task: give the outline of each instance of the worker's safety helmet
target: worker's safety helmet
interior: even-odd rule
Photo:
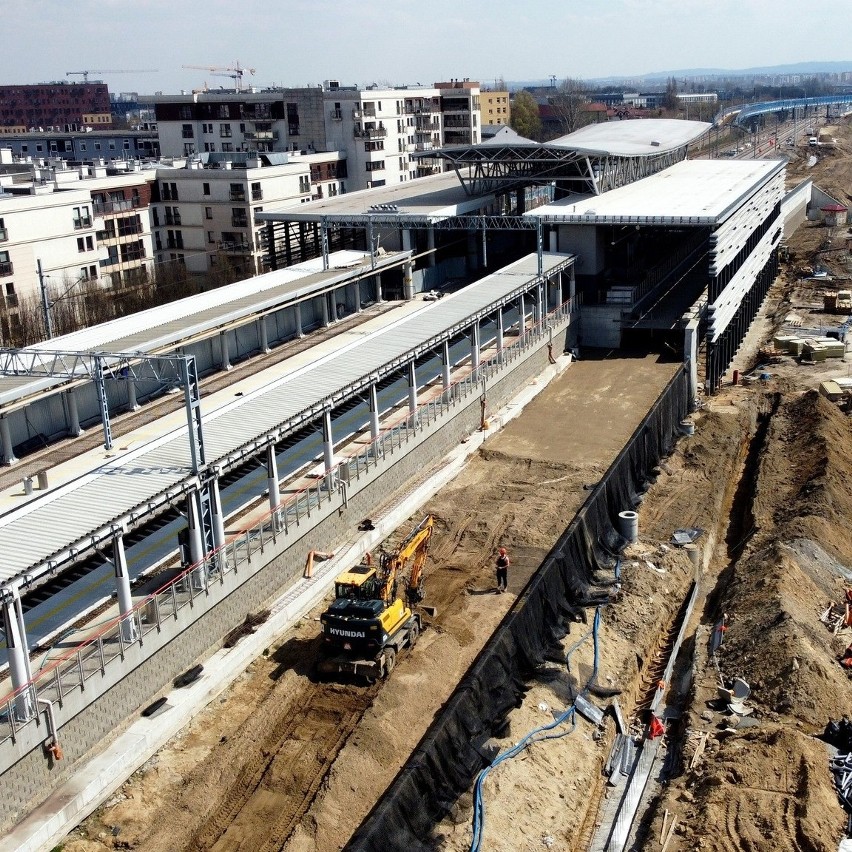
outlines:
[[[500,547],[499,550],[499,554],[502,555],[506,555],[507,552],[505,547]]]

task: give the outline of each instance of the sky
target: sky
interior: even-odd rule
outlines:
[[[732,69],[820,61],[852,61],[852,6],[847,2],[813,4],[799,0],[537,0],[276,0],[217,0],[170,2],[163,0],[29,0],[23,13],[4,17],[3,49],[0,53],[0,84],[21,84],[67,79],[67,71],[128,71],[134,73],[92,73],[89,79],[104,79],[112,92],[171,93],[203,86],[234,86],[229,77],[181,66],[232,66],[237,63],[256,72],[244,79],[258,85],[302,86],[335,79],[346,85],[413,85],[466,77],[492,87],[499,78],[507,81],[585,79],[701,67]]]

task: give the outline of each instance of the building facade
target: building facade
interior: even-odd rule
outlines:
[[[510,92],[501,90],[481,90],[480,95],[480,125],[511,125]]]
[[[482,139],[479,124],[480,108],[480,90],[478,82],[472,82],[466,79],[436,83],[435,87],[440,90],[444,130],[444,145],[478,144]]]
[[[101,160],[124,159],[155,159],[159,157],[159,140],[156,130],[95,130],[85,131],[78,130],[65,132],[49,131],[38,131],[2,134],[2,146],[11,150],[14,157],[23,160],[59,159],[81,163]]]
[[[31,130],[50,130],[65,131],[87,127],[111,128],[112,124],[109,92],[106,84],[99,82],[72,83],[61,81],[34,85],[10,85],[0,86],[0,134],[25,132]]]

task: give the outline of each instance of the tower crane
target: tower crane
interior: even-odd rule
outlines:
[[[91,69],[82,71],[66,72],[66,76],[83,76],[83,83],[89,83],[89,74],[115,74],[138,73],[155,73],[158,69],[139,69],[101,70],[96,70]]]
[[[184,65],[181,67],[190,69],[203,70],[208,72],[217,76],[227,76],[234,80],[235,88],[239,91],[242,87],[242,81],[245,74],[254,75],[255,69],[241,66],[240,62],[236,61],[233,66],[214,66]]]

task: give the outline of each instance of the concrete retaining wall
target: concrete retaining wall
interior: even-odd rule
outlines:
[[[40,744],[48,735],[44,725],[29,727],[26,735],[4,745],[0,758],[5,795],[0,800],[0,829],[7,829],[73,773],[76,766],[92,753],[99,750],[125,728],[128,720],[184,671],[213,651],[231,629],[243,621],[247,613],[262,609],[302,576],[306,551],[313,549],[324,551],[335,548],[350,535],[359,521],[442,457],[479,426],[480,416],[479,398],[473,393],[437,431],[424,436],[420,442],[398,450],[393,464],[349,496],[347,509],[335,508],[297,540],[287,537],[287,548],[246,580],[247,571],[229,581],[236,587],[200,617],[190,610],[185,620],[194,619],[181,632],[149,639],[141,650],[136,646],[128,650],[120,679],[96,699],[82,692],[66,697],[58,722],[65,759],[57,764],[47,757]],[[548,365],[546,338],[538,346],[513,363],[507,373],[488,388],[489,407],[496,410]],[[554,352],[563,351],[568,329],[554,334]],[[97,683],[89,691],[100,693]]]

